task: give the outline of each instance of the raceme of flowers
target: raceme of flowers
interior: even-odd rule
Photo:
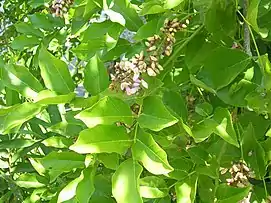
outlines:
[[[57,16],[61,16],[59,17],[63,16],[63,14],[67,13],[70,6],[73,4],[74,0],[54,0],[52,6],[51,5],[52,12]]]
[[[179,19],[176,18],[172,20],[166,19],[162,28],[160,29],[162,33],[160,37],[158,34],[148,38],[145,42],[146,48],[146,52],[142,51],[138,54],[136,54],[130,59],[124,59],[114,65],[114,73],[110,74],[112,82],[110,88],[118,88],[118,87],[128,95],[132,95],[138,93],[142,87],[147,89],[148,85],[146,81],[142,79],[142,74],[145,73],[148,75],[153,77],[159,74],[163,69],[162,65],[158,64],[160,59],[166,56],[170,56],[172,52],[175,41],[175,33],[187,27],[190,21],[186,20],[184,24],[180,22]]]

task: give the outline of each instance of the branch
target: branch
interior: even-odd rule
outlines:
[[[244,48],[246,53],[250,56],[252,56],[252,54],[250,46],[250,37],[249,26],[246,21],[245,19],[244,22]],[[247,17],[247,12],[249,4],[249,0],[244,0],[244,6],[243,4],[244,9],[243,13],[245,18]]]

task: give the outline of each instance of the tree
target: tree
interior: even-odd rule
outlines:
[[[3,0],[0,9],[0,42],[1,46],[0,67],[0,202],[96,203],[100,202],[141,203],[238,202],[248,200],[252,202],[270,201],[270,153],[271,149],[270,130],[271,97],[270,74],[270,14],[269,1],[256,1],[212,0],[208,1],[188,0],[154,0],[148,1],[130,0],[30,0]]]

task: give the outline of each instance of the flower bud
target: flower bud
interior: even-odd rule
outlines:
[[[156,76],[157,75],[153,69],[149,67],[148,69],[147,67],[147,74],[150,76]]]

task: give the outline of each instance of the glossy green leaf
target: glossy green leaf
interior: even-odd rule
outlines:
[[[140,180],[140,185],[139,190],[140,188],[140,193],[141,197],[148,198],[160,198],[164,197],[168,195],[169,190],[167,186],[165,181],[161,178],[154,176],[147,176],[141,179]]]
[[[89,128],[95,127],[97,124],[110,125],[117,122],[121,122],[125,123],[129,125],[132,124],[132,115],[131,111],[129,107],[126,103],[119,99],[112,97],[110,97],[106,96],[98,101],[98,102],[91,107],[77,114],[75,118],[82,120]]]
[[[148,22],[139,28],[135,36],[134,35],[134,39],[140,41],[140,40],[147,39],[149,37],[151,37],[160,32],[160,28],[163,26],[164,18],[158,19],[160,18],[156,18]]]
[[[35,142],[34,140],[26,139],[14,139],[12,140],[1,141],[0,144],[0,149],[12,149],[25,148],[30,146],[34,144]]]
[[[166,9],[171,9],[177,6],[183,2],[185,1],[183,0],[165,0],[164,3],[163,7]]]
[[[96,170],[92,167],[91,167],[84,169],[81,173],[80,179],[82,180],[78,183],[76,190],[76,199],[81,203],[89,203],[89,201],[91,197],[95,190],[94,183],[94,178]]]
[[[195,112],[199,114],[200,115],[205,117],[210,115],[213,111],[213,108],[211,104],[207,102],[206,102],[196,105],[195,110]]]
[[[165,12],[166,10],[163,6],[159,0],[150,0],[152,1],[144,2],[142,5],[142,10],[140,12],[141,15],[154,14]]]
[[[131,145],[132,141],[129,137],[125,130],[125,128],[112,125],[110,126],[103,125],[99,125],[93,128],[84,130],[80,133],[78,138],[76,142],[71,147],[70,145],[70,149],[77,152],[78,153],[86,154],[87,153],[110,153],[115,152],[121,154],[123,154],[128,148]]]
[[[23,22],[19,22],[21,23],[18,23],[14,25],[16,29],[17,32],[29,35],[34,35],[38,37],[43,37],[43,33],[38,29],[37,29],[32,25],[28,23]]]
[[[68,138],[60,136],[54,136],[50,137],[42,141],[42,145],[43,144],[48,147],[63,148],[68,148],[71,144],[72,146],[72,140],[71,140]]]
[[[175,184],[175,188],[177,199],[176,203],[192,203],[194,202],[197,188],[197,184],[198,178],[197,174],[191,174],[193,175],[189,176],[185,179],[181,181],[177,182],[176,186]]]
[[[25,122],[29,120],[38,114],[39,114],[42,109],[42,106],[36,104],[28,103],[26,101],[26,103],[15,105],[11,107],[4,109],[0,109],[0,133],[5,134],[9,132],[12,128],[20,126]]]
[[[30,188],[37,188],[44,187],[45,185],[45,184],[39,181],[39,176],[35,174],[30,174],[31,173],[27,174],[23,174],[18,177],[15,182],[19,187]]]
[[[143,108],[142,112],[139,117],[138,120],[139,125],[143,128],[147,128],[152,130],[155,131],[159,131],[165,128],[173,125],[178,122],[178,119],[172,115],[170,113],[164,105],[161,98],[154,96],[150,96],[146,98],[145,98],[143,102]]]
[[[140,18],[137,13],[136,9],[136,5],[133,5],[130,1],[126,0],[120,0],[116,1],[111,9],[116,12],[120,13],[124,18],[126,22],[125,25],[129,30],[133,31],[137,31],[139,27],[141,27],[143,24],[142,20]]]
[[[11,46],[11,48],[17,50],[22,51],[26,48],[31,48],[39,44],[40,42],[38,38],[34,36],[21,35],[17,37],[12,41]]]
[[[229,143],[235,146],[239,147],[239,145],[237,139],[236,133],[233,127],[233,123],[230,112],[226,109],[222,108],[218,107],[220,108],[215,109],[213,119],[215,127],[214,133],[218,135],[223,139]]]
[[[75,93],[72,92],[68,94],[64,95],[59,95],[56,93],[49,90],[44,90],[40,92],[39,93],[35,99],[34,97],[34,102],[37,104],[43,105],[54,104],[61,104],[70,103],[71,100],[76,96]]]
[[[47,15],[43,13],[36,13],[32,15],[29,15],[29,19],[32,25],[36,28],[40,28],[44,30],[52,31],[54,28],[55,27],[64,26],[64,20],[63,20],[60,18],[55,18],[50,15]]]
[[[202,122],[194,125],[192,131],[192,135],[196,143],[197,143],[201,142],[205,140],[212,135],[212,132],[213,134],[215,130],[214,130],[216,125],[215,124],[212,119],[206,119]]]
[[[132,153],[134,158],[139,161],[142,162],[143,166],[150,172],[157,175],[160,174],[166,174],[174,170],[173,169],[170,165],[169,165],[166,152],[156,143],[151,134],[145,133],[142,129],[138,129],[136,136],[135,134],[136,141],[135,143],[132,147]]]
[[[42,158],[38,158],[34,159],[31,160],[31,163],[37,172],[41,175],[49,174],[50,178],[50,182],[52,182],[61,174],[65,172],[68,172],[75,168],[83,168],[84,166],[84,156],[73,152],[52,152],[46,156]]]
[[[101,57],[102,61],[111,61],[112,59],[114,60],[119,58],[122,54],[128,52],[131,47],[130,42],[124,39],[122,39],[120,38],[117,43],[115,47],[106,53]]]
[[[139,178],[142,172],[143,171],[142,166],[132,159],[127,159],[127,160],[121,163],[121,164],[113,175],[112,178],[112,193],[117,202],[118,203],[143,203],[142,199],[139,192]]]
[[[256,177],[260,179],[265,176],[266,171],[265,169],[266,167],[265,152],[263,148],[257,140],[255,134],[256,133],[254,129],[252,124],[249,124],[242,136],[241,147],[242,145],[244,159],[248,165],[254,172]]]
[[[0,69],[0,74],[3,82],[5,86],[9,87],[9,88],[17,91],[23,95],[27,97],[31,97],[33,98],[37,96],[37,93],[44,89],[43,88],[43,87],[40,83],[30,72],[26,67],[13,64],[9,64]]]
[[[109,85],[109,76],[107,72],[106,68],[102,62],[96,54],[94,57],[92,57],[86,66],[84,70],[84,86],[88,92],[92,95],[96,95],[101,92],[105,90]]]
[[[41,75],[44,81],[47,88],[60,94],[67,94],[74,91],[75,86],[69,72],[67,64],[54,56],[51,54],[43,47],[40,51],[39,54],[39,66],[41,70]]]
[[[213,179],[210,178],[210,177],[202,175],[200,175],[198,181],[198,192],[200,199],[204,202],[214,202],[215,194],[215,187]]]
[[[201,70],[197,75],[197,79],[198,79],[204,83],[209,87],[215,90],[218,90],[228,85],[243,71],[244,71],[247,66],[250,62],[250,57],[241,51],[222,47],[215,48],[213,51],[203,63],[204,67]]]
[[[119,165],[119,155],[116,153],[100,153],[102,154],[98,154],[98,156],[97,156],[99,161],[101,161],[104,165],[106,167],[113,170],[116,170]]]
[[[216,195],[217,201],[219,203],[228,203],[237,202],[241,200],[247,196],[251,188],[249,187],[240,188],[234,187],[229,186],[225,184],[220,184],[217,189],[216,191]]]
[[[79,177],[75,179],[68,183],[60,192],[57,199],[57,203],[67,202],[65,201],[72,199],[76,194],[76,189],[78,185],[81,180],[81,178]]]

